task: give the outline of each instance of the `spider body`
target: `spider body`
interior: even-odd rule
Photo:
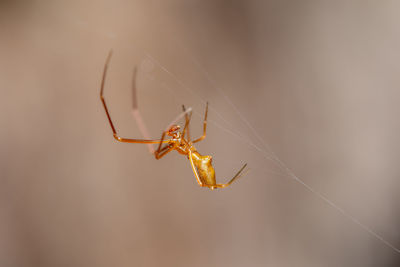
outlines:
[[[170,143],[167,145],[169,149],[173,150],[174,149],[181,154],[186,155],[192,166],[196,170],[192,170],[197,174],[198,183],[202,186],[206,186],[213,189],[218,187],[216,183],[215,172],[214,168],[212,165],[212,156],[207,155],[203,156],[197,151],[192,142],[189,141],[184,138],[182,132],[179,132],[180,127],[178,125],[174,125],[168,130],[167,135],[171,136]],[[155,154],[157,159],[159,154],[156,152]]]
[[[162,139],[167,135],[171,137],[167,145],[163,148],[161,148],[161,142],[155,154],[156,159],[159,159],[163,156],[170,151],[175,150],[181,154],[186,155],[191,164],[194,173],[197,179],[198,184],[204,187],[208,187],[212,189],[225,187],[225,185],[216,184],[215,171],[212,165],[212,156],[207,155],[203,156],[198,152],[192,142],[184,138],[188,125],[185,125],[185,129],[180,133],[180,126],[176,125],[172,125],[168,131],[163,134]],[[190,120],[190,116],[186,118],[188,124]],[[186,111],[183,105],[184,112]]]
[[[208,106],[208,102],[206,106],[205,117],[203,123],[203,135],[192,141],[189,132],[189,126],[192,113],[191,110],[186,110],[184,106],[182,106],[185,117],[185,126],[181,132],[179,125],[171,125],[167,130],[162,133],[161,139],[157,140],[143,139],[133,139],[123,138],[118,135],[115,127],[111,119],[105,100],[103,96],[105,80],[108,66],[111,56],[111,51],[105,63],[101,85],[100,97],[115,139],[120,142],[130,143],[153,144],[158,144],[158,149],[154,151],[154,155],[157,160],[161,158],[173,150],[175,150],[179,153],[186,156],[190,162],[192,170],[196,177],[198,184],[203,187],[207,187],[212,190],[229,186],[234,181],[241,176],[243,171],[247,165],[246,163],[227,184],[217,184],[216,182],[215,171],[212,165],[212,157],[208,155],[203,156],[195,148],[194,143],[201,141],[206,137]],[[164,139],[167,135],[170,139]]]
[[[196,169],[200,179],[201,183],[208,187],[212,189],[216,186],[216,180],[214,167],[212,165],[212,156],[208,156],[208,155],[203,156],[195,150],[192,154],[193,163]]]

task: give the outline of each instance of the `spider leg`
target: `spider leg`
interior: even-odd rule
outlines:
[[[203,135],[197,139],[192,142],[193,143],[199,142],[200,141],[206,138],[207,121],[208,109],[208,103],[207,101],[205,115],[203,123]]]
[[[218,184],[214,185],[214,187],[219,188],[224,188],[230,185],[237,179],[241,177],[244,169],[246,168],[247,164],[247,162],[236,174],[228,183],[224,184]]]
[[[189,142],[191,141],[190,130],[190,122],[192,114],[192,111],[190,111],[188,115],[188,113],[186,113],[186,109],[184,105],[182,105],[183,112],[185,113],[185,126],[182,132],[182,137],[185,138],[185,133],[187,136],[187,141]]]
[[[136,83],[137,71],[137,67],[135,66],[134,68],[132,82],[132,114],[141,133],[143,138],[146,139],[151,139],[149,132],[143,119],[139,110],[137,98],[137,90]],[[155,150],[154,148],[154,144],[147,144],[150,154],[154,154]]]
[[[162,143],[162,142],[160,142],[157,149],[155,153],[157,153],[162,152],[160,151],[164,149],[161,149]],[[165,138],[166,131],[165,133],[165,130],[162,134],[161,139],[161,141],[163,141]]]
[[[106,103],[103,95],[105,82],[109,63],[112,55],[112,51],[110,51],[105,64],[102,78],[100,94],[100,98],[102,102],[104,108],[110,125],[113,132],[113,135],[116,140],[120,142],[135,143],[154,144],[163,143],[167,143],[170,141],[166,140],[162,141],[163,140],[140,139],[133,139],[123,138],[118,135],[114,125],[111,119]]]
[[[157,160],[161,158],[170,152],[174,149],[174,146],[172,145],[168,145],[164,146],[160,151],[155,151],[154,153],[155,157]]]
[[[164,140],[166,132],[164,131],[162,135],[161,140],[157,149],[154,153],[154,155],[157,160],[161,158],[167,154],[168,153],[172,151],[175,147],[175,145],[170,143],[162,147],[162,144]]]
[[[137,67],[135,66],[134,68],[132,82],[132,106],[133,110],[138,110],[137,92],[136,83],[137,71]]]
[[[194,173],[198,183],[201,186],[205,186],[202,182],[194,165],[192,157],[192,153],[193,152],[189,151],[189,158],[191,165],[193,173]]]

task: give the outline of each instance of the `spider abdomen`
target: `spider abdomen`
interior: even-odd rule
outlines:
[[[214,185],[216,184],[215,171],[212,165],[212,157],[207,155],[203,156],[201,155],[196,151],[197,152],[192,152],[193,163],[196,169],[200,179],[203,184],[208,185]]]

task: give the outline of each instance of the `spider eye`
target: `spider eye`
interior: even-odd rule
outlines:
[[[168,131],[171,133],[174,132],[178,131],[180,128],[180,126],[178,125],[172,125]]]

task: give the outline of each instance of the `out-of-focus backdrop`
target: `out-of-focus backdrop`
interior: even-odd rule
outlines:
[[[0,266],[329,266],[400,266],[400,254],[390,247],[400,248],[400,141],[400,62],[400,3],[396,1],[226,1],[173,0],[135,1],[32,1],[0,1]],[[114,139],[99,98],[99,88],[105,59],[111,47],[114,51],[105,90],[111,114],[121,135],[127,137],[141,137],[131,113],[131,88],[133,68],[138,67],[137,82],[140,111],[153,138],[159,137],[168,123],[180,113],[182,103],[193,108],[192,135],[200,135],[206,100],[210,103],[208,137],[197,146],[201,153],[213,155],[218,182],[226,182],[246,161],[252,171],[227,189],[214,191],[198,187],[187,159],[175,152],[158,161],[149,154],[145,145],[117,143]],[[374,237],[365,227],[379,235]],[[332,207],[323,197],[338,207]]]

